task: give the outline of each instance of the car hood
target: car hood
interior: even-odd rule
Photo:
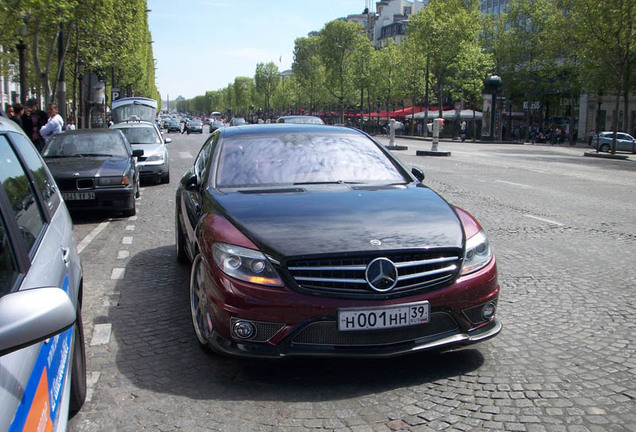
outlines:
[[[341,185],[316,188],[310,190],[293,188],[286,192],[264,191],[260,193],[252,191],[225,193],[214,193],[214,197],[223,209],[224,215],[231,221],[265,252],[280,257],[352,252],[437,247],[462,248],[463,240],[462,226],[452,207],[437,194],[424,186],[350,187]]]
[[[120,176],[124,174],[129,162],[127,158],[119,157],[65,157],[63,158],[45,158],[47,164],[54,177],[60,178],[63,177],[90,177],[99,176],[103,177],[112,176]]]
[[[143,156],[140,157],[139,160],[142,161],[152,155],[159,154],[164,154],[165,148],[164,144],[131,144],[132,150],[143,150],[144,152]]]

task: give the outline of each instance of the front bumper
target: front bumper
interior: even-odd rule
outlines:
[[[229,279],[217,269],[206,266],[207,303],[213,327],[209,342],[213,350],[234,356],[270,358],[322,356],[327,357],[391,357],[426,350],[474,344],[496,336],[502,329],[502,324],[494,315],[489,319],[476,319],[474,311],[487,304],[497,304],[499,290],[496,274],[496,265],[494,259],[489,265],[475,273],[458,279],[449,286],[407,297],[381,301],[338,299],[304,295],[287,289],[257,287]],[[356,331],[339,331],[337,323],[337,313],[339,308],[387,306],[426,301],[430,304],[430,321],[426,324],[388,329]],[[256,326],[256,336],[248,340],[242,340],[233,333],[232,326],[238,320],[248,320]]]
[[[66,205],[69,210],[84,210],[93,211],[97,210],[112,211],[121,211],[128,210],[134,207],[135,203],[135,189],[131,186],[125,188],[111,189],[98,189],[90,190],[90,192],[95,192],[95,199],[89,200],[65,200]],[[72,191],[61,191],[63,192],[78,193],[77,189]]]

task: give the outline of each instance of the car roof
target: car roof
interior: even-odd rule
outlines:
[[[12,121],[8,118],[0,115],[0,131],[4,132],[9,131],[23,133],[22,129],[19,125]]]
[[[273,123],[269,124],[258,124],[237,126],[229,128],[224,128],[224,138],[229,138],[239,136],[249,136],[268,135],[273,136],[291,133],[304,133],[320,135],[332,134],[365,135],[357,129],[333,126],[325,127],[325,125],[313,124],[281,123]]]
[[[154,123],[152,122],[143,121],[139,121],[135,120],[136,121],[129,121],[118,123],[115,124],[110,127],[113,128],[117,128],[138,127],[150,127],[154,128],[156,127]]]

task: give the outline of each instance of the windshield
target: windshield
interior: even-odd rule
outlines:
[[[157,102],[154,100],[143,98],[122,98],[124,99],[115,100],[112,104],[111,112],[113,123],[118,123],[133,119],[147,121],[154,121],[157,109]]]
[[[251,136],[226,139],[223,143],[219,157],[216,182],[218,187],[247,187],[254,186],[323,183],[371,183],[376,184],[403,183],[407,181],[393,163],[377,146],[374,142],[363,136],[332,134],[317,135],[300,133],[277,136]]]
[[[122,128],[118,129],[121,130],[131,144],[158,144],[163,143],[161,139],[154,129],[151,127],[131,127],[127,128]]]
[[[128,152],[124,141],[118,133],[64,134],[62,133],[55,136],[51,141],[44,151],[43,157],[63,157],[86,156],[128,157]]]

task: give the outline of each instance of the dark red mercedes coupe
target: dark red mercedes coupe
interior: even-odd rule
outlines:
[[[418,167],[409,171],[380,144],[360,130],[320,125],[271,124],[221,128],[209,136],[189,171],[181,179],[176,195],[175,227],[177,260],[191,264],[190,297],[192,321],[198,342],[220,354],[275,358],[295,356],[386,357],[435,348],[472,344],[497,335],[503,327],[495,315],[499,290],[495,257],[484,230],[469,213],[450,204],[423,183],[424,174]]]

